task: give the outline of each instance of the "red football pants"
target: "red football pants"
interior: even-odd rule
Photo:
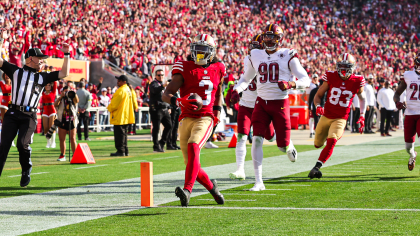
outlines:
[[[419,137],[420,135],[420,115],[407,115],[405,116],[404,125],[404,138],[406,143],[413,143],[415,142],[415,138],[416,132]]]
[[[242,134],[249,135],[250,129],[252,124],[251,119],[252,121],[252,116],[254,109],[255,108],[251,108],[243,106],[239,106],[238,116],[237,119],[238,129],[238,133]],[[266,132],[264,136],[265,139],[269,140],[273,138],[274,136],[274,127],[272,122],[271,121],[269,128]]]
[[[254,110],[252,114],[252,123],[254,130],[254,136],[264,137],[271,122],[273,123],[274,129],[276,133],[276,141],[278,147],[288,147],[290,140],[291,129],[290,114],[289,99],[277,100],[265,100],[257,96],[257,98]]]

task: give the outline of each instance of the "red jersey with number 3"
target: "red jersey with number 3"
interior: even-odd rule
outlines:
[[[216,93],[218,89],[219,85],[222,81],[226,71],[224,64],[220,62],[210,64],[209,66],[205,68],[199,65],[197,65],[192,61],[179,61],[174,64],[172,71],[172,75],[178,74],[182,75],[184,79],[184,83],[180,88],[180,96],[183,97],[193,93],[197,93],[201,97],[203,101],[203,105],[201,109],[197,111],[192,111],[186,110],[181,107],[181,114],[178,120],[181,120],[186,117],[198,118],[200,117],[209,116],[213,117],[213,107]]]
[[[352,75],[346,80],[341,79],[337,71],[328,71],[322,76],[322,80],[328,83],[329,87],[327,94],[327,98],[324,109],[324,116],[330,119],[339,119],[337,118],[347,119],[349,115],[351,107],[352,102],[354,97],[365,84],[365,80],[363,76],[357,75]]]

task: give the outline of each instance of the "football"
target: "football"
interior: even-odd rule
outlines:
[[[197,106],[197,110],[195,111],[199,111],[202,108],[203,104],[202,98],[196,93],[192,93],[188,98],[189,99],[195,99],[198,101],[194,102],[192,102],[190,103]]]

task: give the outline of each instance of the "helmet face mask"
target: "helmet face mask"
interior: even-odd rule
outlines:
[[[420,54],[418,54],[415,59],[414,62],[414,68],[416,73],[419,74],[420,74]]]
[[[263,49],[262,40],[261,34],[257,34],[259,35],[255,35],[251,40],[249,44],[248,50],[248,54],[250,54],[251,50],[256,49]]]
[[[277,49],[277,47],[279,44],[279,43],[283,37],[283,34],[278,35],[272,34],[264,34],[263,38],[263,42],[265,49],[272,51]]]
[[[195,63],[195,64],[200,65],[205,65],[211,62],[216,54],[215,50],[215,45],[213,39],[208,35],[199,35],[194,38],[194,40],[190,46],[191,56]]]
[[[354,72],[356,66],[355,64],[355,60],[353,56],[347,53],[345,53],[340,56],[338,61],[336,65],[336,69],[340,77],[345,78],[349,78]]]

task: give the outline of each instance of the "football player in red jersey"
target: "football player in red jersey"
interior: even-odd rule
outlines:
[[[402,79],[394,95],[394,101],[398,110],[405,109],[404,116],[405,114],[404,125],[404,137],[406,144],[406,152],[410,155],[408,163],[408,168],[410,172],[414,169],[416,160],[417,153],[414,149],[415,138],[416,132],[419,137],[420,135],[420,93],[419,89],[420,85],[420,52],[416,57],[414,61],[414,71],[405,71]],[[401,93],[402,95],[405,89],[406,91],[406,102],[401,102],[400,99]]]
[[[359,75],[355,75],[354,72],[356,65],[355,57],[347,53],[343,53],[338,59],[336,66],[337,71],[328,71],[321,78],[324,82],[319,89],[314,98],[314,104],[317,108],[316,113],[321,117],[316,128],[315,135],[314,146],[318,148],[322,147],[327,140],[327,144],[322,151],[315,166],[310,172],[308,178],[321,178],[323,173],[319,170],[322,166],[330,157],[338,139],[342,137],[348,116],[350,111],[353,98],[357,93],[360,103],[360,117],[356,123],[360,123],[359,132],[363,134],[364,122],[364,114],[366,110],[366,106],[364,89],[365,81],[364,77]],[[321,99],[324,95],[327,91],[327,99],[325,103],[325,109],[320,106]]]
[[[206,34],[202,34],[195,37],[190,45],[191,51],[190,61],[179,61],[174,64],[172,71],[172,80],[168,85],[162,97],[163,101],[181,107],[181,113],[179,121],[180,144],[186,166],[184,188],[178,187],[175,190],[175,194],[180,200],[182,206],[188,206],[191,193],[196,180],[206,188],[212,195],[218,204],[224,204],[224,196],[219,192],[216,180],[210,180],[207,174],[200,166],[200,151],[211,134],[214,126],[218,121],[220,114],[222,103],[222,81],[226,71],[224,64],[218,61],[215,56],[216,48],[215,42],[211,36]],[[197,99],[187,99],[192,93],[196,93],[202,98],[203,104],[202,108],[197,111],[197,106],[192,104]],[[180,99],[173,96],[180,89]]]

